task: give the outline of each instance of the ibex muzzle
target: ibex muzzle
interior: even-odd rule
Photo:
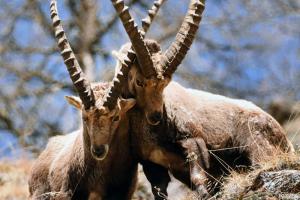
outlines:
[[[126,7],[123,0],[111,0],[120,18],[132,44],[132,49],[128,48],[127,54],[133,51],[136,53],[136,58],[135,67],[131,67],[128,78],[129,82],[129,87],[130,93],[136,97],[138,106],[143,109],[148,123],[152,125],[158,125],[163,114],[163,91],[170,81],[173,74],[184,58],[188,51],[194,39],[201,20],[204,7],[205,0],[191,0],[187,14],[176,36],[176,39],[166,51],[167,52],[162,52],[158,43],[154,41],[144,39],[145,29],[139,30],[136,24],[130,14],[127,5]]]
[[[108,152],[109,146],[108,144],[104,145],[96,146],[91,146],[91,151],[94,158],[98,160],[103,160],[106,156]]]

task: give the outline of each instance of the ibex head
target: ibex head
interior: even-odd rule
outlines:
[[[176,39],[166,51],[167,52],[162,52],[159,44],[152,40],[145,40],[144,35],[146,31],[144,24],[148,24],[147,29],[151,21],[152,20],[147,20],[143,21],[143,31],[138,30],[137,26],[130,14],[127,6],[125,6],[123,0],[111,0],[120,18],[129,37],[137,59],[135,63],[131,67],[131,69],[128,74],[128,88],[131,94],[135,96],[138,106],[144,110],[146,118],[149,124],[156,125],[160,122],[163,114],[163,91],[170,81],[179,64],[182,62],[193,41],[201,19],[204,8],[205,0],[191,0],[187,14],[176,36]],[[132,52],[128,45],[127,50],[127,54]]]
[[[162,115],[163,106],[162,97],[163,89],[167,86],[171,79],[171,76],[163,76],[160,69],[158,74],[151,75],[150,77],[146,77],[141,70],[136,60],[130,65],[130,69],[128,73],[128,89],[131,95],[135,97],[138,103],[138,106],[144,110],[147,121],[151,124],[154,125],[158,124],[161,119]],[[151,40],[146,40],[145,42],[152,55],[153,59],[154,60],[161,57],[161,52],[160,47],[155,41]],[[120,51],[114,53],[119,60],[117,68],[121,69],[120,68],[124,56],[130,51],[131,46],[132,45],[128,43],[122,47]]]
[[[98,85],[92,88],[91,85],[84,75],[74,54],[68,41],[60,22],[56,6],[56,0],[51,0],[51,16],[56,37],[58,41],[58,45],[72,81],[79,95],[79,98],[75,97],[67,97],[67,101],[82,111],[83,124],[85,137],[89,137],[90,148],[92,156],[98,160],[103,160],[106,156],[108,152],[110,142],[119,126],[120,122],[128,110],[135,105],[135,99],[120,99],[119,97],[121,86],[125,79],[122,75],[123,72],[126,73],[126,63],[125,61],[122,67],[122,71],[116,75],[111,85]]]
[[[105,87],[101,84],[97,84],[95,87],[91,87],[95,96],[96,104],[90,108],[91,109],[86,110],[80,98],[72,96],[66,96],[67,101],[78,109],[82,111],[82,118],[83,124],[85,131],[86,136],[89,137],[90,145],[90,150],[93,157],[98,160],[103,160],[107,154],[109,149],[109,144],[111,144],[112,139],[118,128],[121,120],[124,119],[126,113],[129,109],[135,105],[135,99],[126,99],[118,98],[115,106],[111,109],[103,105],[107,89],[107,87]]]

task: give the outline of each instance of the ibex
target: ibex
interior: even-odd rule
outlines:
[[[167,194],[166,190],[169,180],[168,170],[177,178],[199,192],[200,198],[206,198],[210,195],[207,190],[207,184],[208,178],[221,176],[223,168],[213,166],[218,164],[217,159],[227,167],[231,164],[234,168],[237,164],[254,165],[273,153],[294,151],[292,147],[280,125],[268,114],[250,102],[242,100],[236,100],[200,91],[185,88],[176,83],[171,81],[172,75],[185,56],[192,43],[199,25],[204,7],[204,0],[191,0],[188,12],[174,41],[164,54],[156,41],[144,40],[144,31],[139,31],[122,0],[111,0],[129,36],[133,49],[129,45],[125,45],[119,55],[121,62],[126,55],[134,50],[137,58],[136,62],[132,59],[132,64],[128,76],[128,84],[123,89],[123,95],[136,98],[137,104],[130,112],[130,128],[133,149],[143,166],[145,174],[152,184],[153,191],[155,186],[160,188],[161,192]],[[162,199],[157,193],[155,199]],[[217,153],[221,149],[231,149]],[[121,66],[120,71],[124,71]],[[221,160],[229,161],[225,163]],[[211,177],[206,174],[211,173]]]
[[[80,200],[87,199],[131,199],[136,184],[137,166],[137,161],[131,156],[128,131],[129,122],[126,113],[129,109],[135,105],[135,99],[125,99],[119,98],[120,88],[123,83],[121,74],[117,75],[112,84],[108,83],[103,83],[92,86],[85,77],[73,52],[62,27],[57,11],[56,4],[56,0],[51,0],[51,16],[55,32],[55,36],[58,41],[58,45],[72,81],[78,93],[80,98],[72,97],[67,97],[68,102],[73,105],[82,112],[82,129],[65,136],[58,136],[51,139],[46,148],[33,166],[29,182],[30,199],[76,199]],[[126,67],[126,61],[122,67]]]

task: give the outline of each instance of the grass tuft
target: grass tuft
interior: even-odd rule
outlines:
[[[32,161],[27,160],[9,161],[3,161],[3,159],[0,163],[0,199],[3,200],[21,200],[28,199],[28,176],[29,174]]]

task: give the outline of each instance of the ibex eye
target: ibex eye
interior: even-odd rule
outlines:
[[[142,81],[141,81],[137,79],[136,82],[136,83],[139,87],[143,87],[143,85]]]
[[[87,122],[88,118],[85,116],[82,117],[83,122]]]
[[[119,116],[115,116],[113,119],[113,121],[119,121]]]

